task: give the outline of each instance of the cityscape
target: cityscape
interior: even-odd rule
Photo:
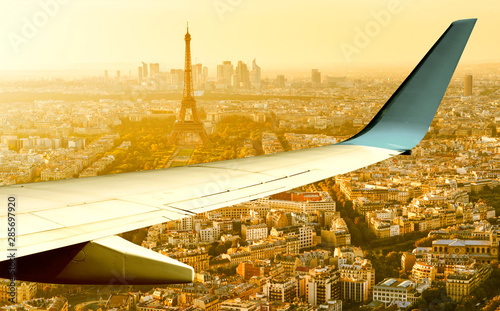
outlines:
[[[297,311],[400,310],[498,310],[500,303],[499,225],[500,221],[500,63],[462,65],[457,69],[425,138],[408,154],[400,155],[356,171],[255,200],[124,233],[120,236],[138,245],[191,266],[195,272],[194,282],[188,284],[132,285],[121,282],[106,285],[69,285],[15,281],[15,301],[11,300],[9,280],[0,279],[0,310],[22,311]],[[52,76],[44,73],[0,78],[0,182],[2,186],[150,170],[278,153],[339,143],[357,133],[366,126],[411,71],[409,66],[378,67],[370,66],[332,71],[318,66],[303,70],[268,70],[257,57],[246,60],[220,57],[216,66],[193,62],[191,42],[197,40],[196,29],[190,24],[186,32],[177,34],[179,42],[184,35],[184,65],[182,69],[164,66],[161,59],[151,63],[138,59],[132,69],[125,70],[112,64],[93,75]]]

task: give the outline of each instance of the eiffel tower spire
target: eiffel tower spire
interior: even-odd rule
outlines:
[[[192,78],[192,74],[191,55],[190,46],[191,36],[189,33],[189,28],[187,24],[187,31],[185,37],[185,62],[184,79],[183,100],[192,99],[194,98],[194,94]]]
[[[176,144],[181,136],[187,137],[191,134],[197,134],[204,144],[208,144],[209,140],[208,136],[198,115],[196,104],[194,97],[194,90],[192,78],[191,51],[190,47],[191,37],[188,26],[187,31],[184,38],[185,42],[185,59],[184,80],[183,97],[181,103],[181,109],[179,119],[175,122],[172,134],[169,140],[169,144]],[[186,120],[186,110],[191,109],[192,120]]]

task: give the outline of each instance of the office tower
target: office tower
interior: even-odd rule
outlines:
[[[209,142],[209,138],[198,115],[194,93],[192,74],[191,56],[190,45],[191,37],[187,28],[187,32],[185,36],[185,59],[184,84],[183,97],[181,103],[181,109],[179,119],[175,122],[173,131],[168,143],[173,144],[178,143],[181,138],[184,138],[184,142],[187,142],[187,138],[191,136],[191,134],[197,134],[203,143],[208,144]],[[188,108],[191,112],[192,120],[186,120],[186,111]]]
[[[118,69],[116,76],[117,83],[118,82],[120,82],[121,77],[121,73]]]
[[[104,78],[105,82],[108,82],[109,80],[108,70],[105,70],[104,73]]]
[[[206,67],[203,67],[203,79],[202,83],[206,83],[208,80],[208,67],[204,66]]]
[[[141,84],[142,84],[143,80],[143,68],[144,67],[140,66],[138,68],[138,83]]]
[[[319,85],[321,82],[321,73],[317,70],[319,69],[312,69],[311,77],[313,86],[314,85]]]
[[[221,63],[221,65],[217,65],[217,82],[222,84],[223,83],[224,83],[223,75],[223,71],[224,67]]]
[[[464,96],[469,97],[467,96],[472,96],[472,87],[473,79],[472,75],[469,74],[465,76],[464,94]]]
[[[149,77],[148,70],[148,64],[147,64],[143,62],[142,61],[143,71],[143,77],[145,78]]]
[[[203,69],[202,64],[196,64],[192,66],[192,76],[193,82],[196,86],[196,84],[200,84],[202,80],[202,71]]]
[[[235,73],[237,75],[239,84],[238,85],[234,85],[234,87],[239,88],[237,87],[248,88],[250,87],[250,74],[247,65],[241,61],[238,61],[238,64],[236,68]]]
[[[158,73],[159,75],[160,70],[159,63],[150,63],[149,66],[149,70],[150,76],[151,78],[155,78]]]
[[[234,71],[233,66],[230,61],[223,61],[222,65],[218,65],[217,68],[217,77],[218,83],[223,84],[226,88],[231,86],[232,84],[232,79],[233,73]]]
[[[232,87],[235,88],[239,88],[240,84],[241,80],[240,82],[240,76],[236,73],[232,75],[231,84]]]
[[[256,63],[256,59],[253,59],[252,66],[252,68],[250,76],[250,81],[252,85],[258,87],[256,88],[260,88],[261,78],[261,69]]]

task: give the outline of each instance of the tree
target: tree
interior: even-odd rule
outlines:
[[[429,307],[440,310],[445,310],[445,304],[451,302],[451,298],[449,298],[446,294],[446,288],[442,287],[431,287],[422,292],[422,297],[426,302],[428,309]],[[451,308],[448,306],[446,306],[446,308]]]
[[[387,264],[393,267],[398,267],[400,266],[401,258],[402,253],[400,252],[390,251],[386,256],[386,260]]]
[[[433,239],[432,237],[427,237],[420,239],[415,242],[415,247],[432,247],[432,243]]]
[[[217,256],[221,254],[226,253],[228,248],[226,248],[224,244],[222,244],[218,245],[215,249],[215,253],[216,255],[214,256]]]
[[[239,221],[233,221],[233,229],[232,233],[235,235],[240,235],[241,231],[241,222]]]
[[[226,252],[228,248],[229,249],[232,245],[232,241],[225,241],[224,244],[225,249],[226,247]]]
[[[220,243],[214,242],[208,247],[208,248],[207,252],[209,256],[215,257],[219,255],[217,254],[216,253],[216,249],[219,244]]]
[[[461,307],[461,309],[466,310],[474,310],[476,305],[477,301],[474,297],[468,296],[464,296],[462,299],[462,300],[456,308]]]
[[[486,311],[493,311],[497,310],[498,307],[500,307],[500,296],[496,296],[488,302],[486,306],[481,310]]]
[[[241,238],[237,238],[238,239],[234,239],[232,242],[232,243],[231,247],[234,248],[238,247],[241,244],[239,243],[243,240]]]

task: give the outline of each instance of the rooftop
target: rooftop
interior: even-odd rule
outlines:
[[[411,287],[413,284],[413,282],[409,280],[402,279],[386,278],[381,282],[374,286],[381,288],[380,287],[405,289]]]

